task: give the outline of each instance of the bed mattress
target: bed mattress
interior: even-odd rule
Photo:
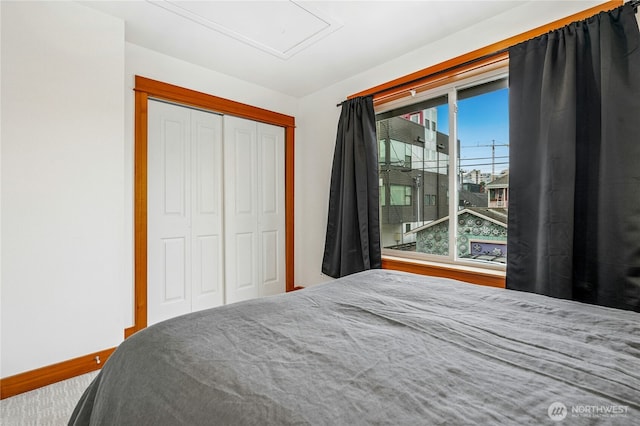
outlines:
[[[372,270],[287,294],[242,302],[178,317],[150,327],[131,336],[111,356],[79,402],[69,423],[73,425],[331,425],[538,424],[569,418],[573,424],[637,424],[640,420],[640,314],[531,294],[393,271]]]

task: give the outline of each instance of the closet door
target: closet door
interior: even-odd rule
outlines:
[[[264,296],[285,292],[286,287],[285,270],[286,261],[285,256],[285,200],[284,129],[276,126],[259,123],[257,124],[258,144],[257,148],[259,169],[258,190],[258,206],[259,216],[258,220],[259,252],[261,268],[260,285],[260,295]]]
[[[191,251],[192,255],[191,310],[196,311],[224,304],[224,245],[223,222],[222,117],[218,115],[197,110],[191,110],[191,195],[192,199],[191,214]]]
[[[223,302],[222,239],[221,184],[221,116],[157,101],[149,101],[148,128],[148,162],[147,289],[148,323],[152,324],[169,318],[196,310],[219,305]]]
[[[226,303],[230,303],[285,291],[285,261],[284,160],[284,129],[226,115],[224,119],[225,215],[225,245]]]

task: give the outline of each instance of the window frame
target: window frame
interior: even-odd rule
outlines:
[[[504,60],[501,65],[483,73],[474,73],[469,77],[449,82],[421,92],[415,96],[400,98],[374,107],[376,115],[436,98],[446,96],[448,104],[449,141],[457,141],[457,114],[458,92],[466,89],[502,79],[508,78],[508,61]],[[410,261],[428,262],[434,264],[442,264],[455,267],[472,268],[494,271],[504,274],[506,270],[506,265],[476,260],[459,258],[457,251],[457,238],[451,236],[457,236],[458,220],[449,220],[449,256],[427,254],[386,248],[382,248],[383,258],[392,257],[396,259],[406,259]],[[448,217],[456,217],[458,210],[459,191],[457,173],[450,173],[447,175],[449,192]],[[458,144],[449,142],[448,167],[452,170],[457,170],[456,158],[458,158]],[[453,198],[451,192],[455,193]],[[450,190],[455,187],[455,191]]]

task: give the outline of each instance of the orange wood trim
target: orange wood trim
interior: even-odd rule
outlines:
[[[291,127],[295,126],[295,118],[290,116],[249,105],[229,100],[204,93],[161,82],[143,77],[139,76],[135,76],[135,90],[147,93],[148,96],[210,110],[224,114],[232,115],[253,120],[284,127]]]
[[[463,64],[489,56],[493,57],[497,53],[517,44],[563,27],[577,21],[586,19],[601,12],[611,10],[622,5],[623,0],[611,0],[604,3],[536,28],[487,46],[459,56],[438,64],[434,65],[349,96],[348,99],[361,96],[374,95],[374,99],[384,98],[399,92],[406,92],[416,86],[420,86],[422,82],[418,80],[429,78],[438,73],[438,79],[445,78],[450,78],[477,66],[484,66],[483,62],[461,68],[457,68]],[[398,98],[392,96],[389,100]]]
[[[290,291],[295,291],[304,289],[306,287],[300,286],[294,286],[292,290]]]
[[[115,350],[115,348],[111,348],[55,364],[1,379],[0,382],[0,399],[4,399],[10,397],[48,385],[100,369]],[[96,363],[96,357],[99,357],[100,363]]]
[[[392,259],[382,257],[382,269],[396,270],[425,275],[449,278],[476,284],[495,287],[504,288],[506,285],[504,276],[497,274],[485,273],[461,269],[454,266],[448,267],[444,265],[430,265],[408,260]]]
[[[147,146],[148,94],[141,91],[135,91],[135,109],[134,174],[134,262],[134,325],[129,329],[129,335],[146,327],[147,323]]]
[[[134,209],[134,271],[134,325],[125,330],[126,337],[147,326],[147,127],[148,101],[150,97],[270,124],[285,128],[285,204],[286,226],[285,247],[286,291],[294,290],[294,149],[295,117],[290,116],[165,83],[135,75],[135,95],[134,190],[135,194]]]
[[[131,326],[133,327],[126,328],[124,331],[124,338],[126,339],[138,331],[135,326]]]
[[[295,143],[294,145],[295,129],[292,125],[285,128],[285,138],[286,142],[285,151],[285,200],[286,240],[285,244],[286,248],[285,260],[286,276],[286,292],[295,290],[294,277],[294,187],[294,183]]]
[[[374,98],[374,105],[376,106],[402,98],[406,98],[408,94],[408,90],[415,90],[417,94],[443,85],[452,83],[501,68],[508,66],[508,53],[504,52],[476,62],[457,67],[451,70],[422,78],[418,81],[406,86],[398,87],[377,93]]]

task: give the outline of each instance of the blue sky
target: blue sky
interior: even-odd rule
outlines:
[[[479,169],[485,172],[491,172],[491,162],[492,152],[491,147],[481,145],[491,145],[495,139],[495,170],[497,174],[508,167],[508,147],[498,145],[509,144],[508,115],[508,89],[505,88],[478,96],[458,101],[458,135],[461,145],[461,160],[462,168],[466,170]],[[448,134],[448,109],[445,105],[438,108],[438,130]]]

